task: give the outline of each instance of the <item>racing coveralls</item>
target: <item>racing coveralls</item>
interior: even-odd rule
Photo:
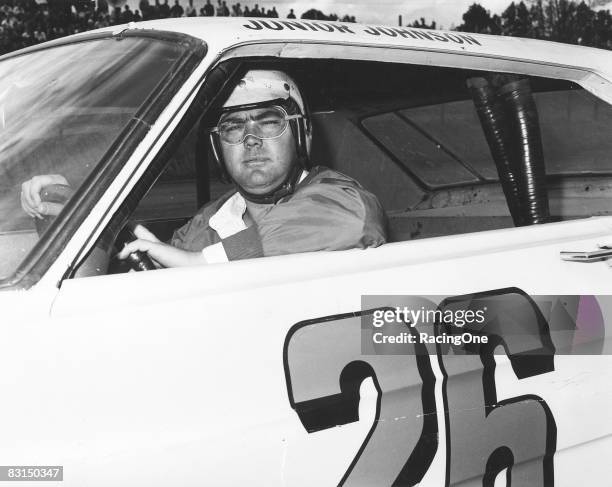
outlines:
[[[269,208],[266,214],[254,225],[247,227],[242,217],[246,211],[246,203],[240,193],[232,191],[204,207],[186,224],[174,232],[170,244],[182,249],[192,251],[202,251],[208,263],[312,251],[375,247],[386,242],[386,222],[383,209],[375,196],[350,177],[322,166],[316,166],[300,182],[293,193],[283,198]]]

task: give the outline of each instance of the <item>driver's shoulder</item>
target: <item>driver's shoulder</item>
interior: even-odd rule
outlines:
[[[351,187],[362,188],[361,184],[353,178],[331,168],[321,165],[317,165],[312,168],[306,178],[302,181],[298,187],[302,187],[304,189],[320,184],[324,185],[328,185],[332,187],[337,186],[347,186]]]
[[[311,170],[306,178],[300,183],[296,189],[295,197],[298,199],[314,199],[319,201],[330,200],[342,202],[345,201],[350,202],[354,200],[357,202],[369,198],[370,194],[360,183],[351,177],[335,170],[324,166],[315,166]]]

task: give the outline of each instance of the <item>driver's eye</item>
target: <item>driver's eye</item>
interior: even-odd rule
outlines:
[[[284,120],[278,117],[267,117],[265,118],[260,120],[259,123],[263,125],[273,126],[277,126],[282,124],[283,121]]]
[[[240,131],[244,130],[245,125],[246,121],[235,120],[233,121],[223,122],[220,126],[220,131],[225,132]]]

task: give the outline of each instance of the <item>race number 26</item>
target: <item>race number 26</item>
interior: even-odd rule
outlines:
[[[549,408],[541,398],[531,395],[497,401],[494,350],[500,345],[509,359],[518,380],[554,370],[554,350],[546,321],[529,296],[517,289],[505,289],[447,299],[437,309],[462,307],[466,309],[495,308],[497,318],[486,326],[475,329],[466,326],[460,331],[489,336],[488,344],[467,353],[461,346],[437,345],[437,356],[443,376],[443,405],[436,405],[434,392],[435,380],[430,360],[436,360],[418,342],[405,344],[410,353],[365,356],[362,352],[362,321],[376,310],[326,317],[299,323],[292,327],[285,340],[284,363],[290,404],[309,433],[358,420],[359,388],[364,378],[371,377],[378,393],[375,419],[357,454],[337,484],[347,486],[412,486],[420,482],[431,464],[438,448],[437,407],[443,407],[446,426],[446,486],[465,485],[492,486],[499,472],[507,468],[508,486],[550,486],[554,484],[552,460],[556,445],[556,426]],[[441,326],[435,333],[453,333],[452,326]],[[416,330],[406,325],[406,333],[415,334]]]

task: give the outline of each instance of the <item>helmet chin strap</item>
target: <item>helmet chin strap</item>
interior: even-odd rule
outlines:
[[[269,192],[261,195],[250,193],[245,190],[240,186],[236,185],[238,192],[248,201],[259,204],[275,204],[284,197],[293,193],[303,171],[302,165],[297,161],[295,161],[290,172],[285,180],[281,185]]]

